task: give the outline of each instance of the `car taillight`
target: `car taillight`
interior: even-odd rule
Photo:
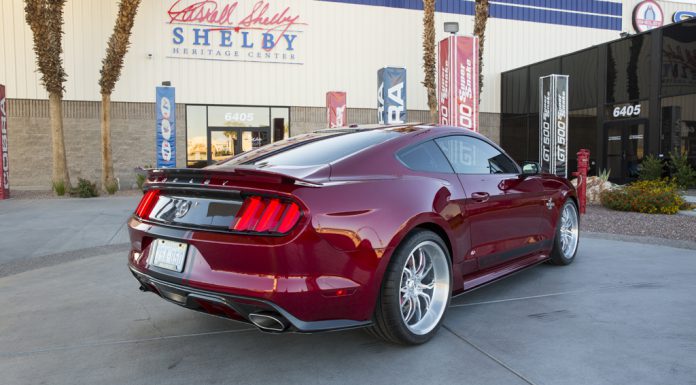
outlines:
[[[135,211],[135,215],[143,219],[148,219],[152,211],[158,200],[160,194],[160,190],[148,190],[143,197],[140,202]]]
[[[275,198],[264,198],[257,196],[251,196],[246,198],[233,223],[230,228],[237,231],[262,232],[285,233],[292,229],[298,221],[300,217],[300,208],[295,202],[285,202]]]

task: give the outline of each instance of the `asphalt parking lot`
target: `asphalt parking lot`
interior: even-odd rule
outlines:
[[[13,266],[0,279],[0,384],[189,384],[193,383],[248,384],[424,384],[696,384],[696,250],[583,237],[576,262],[568,267],[541,265],[453,300],[439,334],[427,344],[416,347],[400,347],[381,342],[358,330],[306,335],[287,334],[277,335],[262,334],[249,326],[193,312],[138,291],[138,285],[127,270],[120,215],[125,219],[137,198],[114,198],[108,201],[44,201],[18,208],[22,201],[0,202],[0,266]],[[69,221],[63,232],[28,235],[23,233],[46,214],[58,222],[63,209],[63,219]],[[83,215],[114,217],[110,225],[95,222],[83,223]],[[16,231],[10,239],[5,231],[11,218]],[[29,252],[18,246],[20,237],[28,243]],[[19,260],[41,261],[32,265]],[[92,235],[82,237],[80,230]]]

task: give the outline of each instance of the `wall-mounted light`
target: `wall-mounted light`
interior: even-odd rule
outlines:
[[[621,32],[620,35],[621,38],[626,38],[630,36],[631,36],[631,34],[627,32]]]
[[[459,31],[459,26],[458,22],[445,22],[444,25],[444,31],[448,33],[455,34]]]
[[[153,55],[152,53],[148,53],[147,55],[147,59],[152,59]]]
[[[167,87],[171,86],[171,81],[162,81],[162,86],[167,86]]]

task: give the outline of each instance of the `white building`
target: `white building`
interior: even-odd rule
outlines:
[[[379,68],[390,65],[406,67],[409,120],[427,120],[426,92],[422,84],[422,0],[143,0],[133,28],[132,42],[121,77],[111,98],[114,103],[114,146],[117,177],[130,181],[133,167],[154,162],[154,109],[155,87],[168,80],[176,89],[178,166],[194,165],[196,159],[211,160],[216,152],[225,155],[249,146],[221,149],[225,144],[253,139],[274,140],[271,127],[281,123],[292,135],[325,125],[325,92],[336,90],[347,92],[349,124],[376,121],[376,75]],[[501,98],[500,73],[511,69],[618,38],[621,32],[635,33],[631,15],[638,1],[560,0],[492,0],[484,53],[481,131],[497,141],[499,137]],[[68,0],[64,14],[64,64],[68,77],[65,85],[66,143],[71,174],[97,180],[99,127],[99,71],[118,8],[117,0]],[[9,108],[11,182],[16,186],[47,186],[50,172],[35,174],[24,159],[29,154],[49,163],[46,93],[36,70],[32,34],[25,21],[24,0],[3,0],[0,6],[0,84],[6,85]],[[445,36],[442,25],[445,21],[459,21],[460,33],[472,34],[474,0],[437,0],[436,24],[439,39]],[[696,11],[694,1],[657,1],[666,25],[677,11]],[[228,126],[258,128],[247,133],[243,128],[223,130]]]

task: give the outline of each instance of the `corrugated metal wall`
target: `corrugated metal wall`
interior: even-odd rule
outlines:
[[[177,103],[194,103],[305,106],[324,106],[326,90],[343,90],[347,92],[349,108],[374,108],[376,103],[376,71],[386,65],[406,66],[408,73],[408,109],[426,110],[426,96],[422,84],[421,56],[422,12],[418,10],[306,0],[271,1],[273,7],[286,6],[305,23],[295,42],[296,52],[305,64],[297,65],[167,58],[172,48],[172,28],[166,12],[174,1],[144,0],[134,28],[132,46],[127,57],[122,77],[111,100],[129,102],[154,102],[154,87],[164,80],[170,80],[177,89]],[[499,112],[500,72],[551,57],[576,50],[618,37],[618,31],[614,30],[492,18],[487,29],[484,72],[486,79],[482,97],[482,112]],[[69,100],[99,100],[98,78],[101,61],[117,10],[117,0],[72,0],[67,2],[65,12],[64,60],[68,76],[65,98]],[[8,97],[18,99],[41,99],[46,97],[35,69],[31,32],[25,22],[23,0],[3,0],[0,4],[0,83],[6,84]],[[473,32],[473,16],[438,12],[436,23],[439,31],[444,21],[458,21],[462,33]],[[239,12],[248,12],[257,0],[239,0]],[[535,8],[531,6],[514,10],[520,18]],[[625,16],[633,5],[624,4],[624,30],[628,29]],[[665,15],[671,18],[671,8],[665,7]],[[493,3],[514,3],[522,1],[516,0]],[[682,9],[695,8],[680,3]]]

